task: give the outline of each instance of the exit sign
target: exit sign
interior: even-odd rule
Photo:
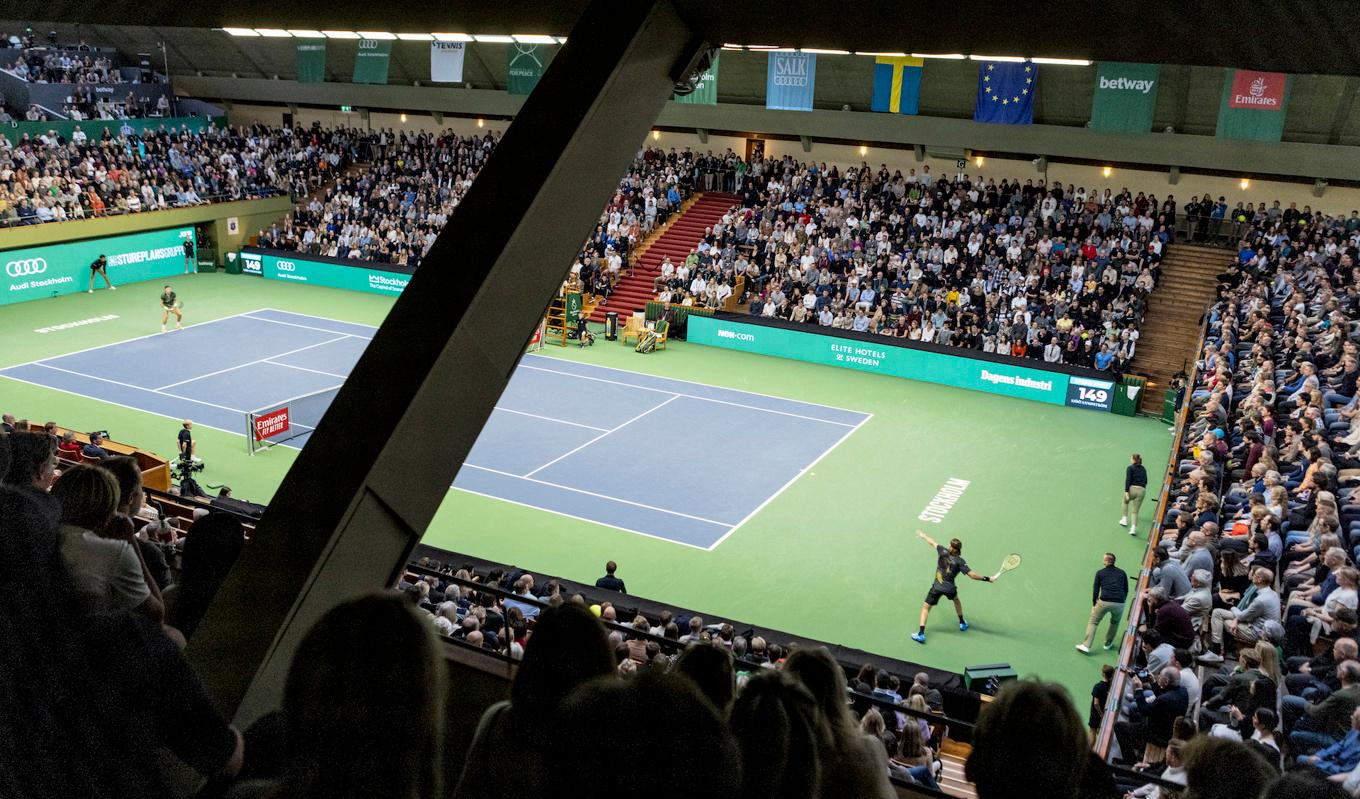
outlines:
[[[340,105],[340,110],[345,113],[349,113],[352,111],[352,107],[348,105]]]

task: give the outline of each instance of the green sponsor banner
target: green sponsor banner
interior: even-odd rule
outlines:
[[[142,233],[85,240],[61,244],[0,251],[5,291],[0,304],[9,304],[86,291],[89,286],[90,264],[102,254],[107,256],[106,275],[115,286],[183,274],[185,269],[183,242],[187,239],[196,241],[193,227],[182,227]],[[96,278],[95,288],[103,288],[102,278]]]
[[[1116,133],[1147,133],[1151,129],[1156,103],[1159,80],[1159,66],[1154,64],[1119,62],[1099,62],[1097,66],[1090,123],[1091,130]]]
[[[362,39],[358,41],[352,82],[358,84],[386,84],[388,80],[391,44],[391,40]]]
[[[716,318],[691,315],[688,320],[687,338],[689,342],[934,383],[1054,404],[1108,411],[1113,398],[1113,383],[1015,365],[855,339]]]
[[[677,95],[673,97],[675,102],[685,104],[704,104],[713,105],[717,103],[717,89],[719,70],[719,57],[715,54],[711,66],[702,75],[697,89],[689,95]]]
[[[317,83],[325,81],[326,52],[326,43],[324,39],[298,39],[296,46],[296,58],[297,80],[303,83]]]
[[[527,45],[515,43],[506,45],[507,61],[507,92],[513,95],[526,95],[530,94],[542,76],[545,66],[544,62],[545,52],[536,45]]]
[[[282,255],[242,252],[242,272],[248,274],[261,274],[264,278],[390,295],[399,295],[409,282],[411,275],[362,266],[362,262],[356,261],[354,267],[311,260],[289,254]]]
[[[574,327],[582,310],[582,296],[580,292],[568,292],[565,297],[566,315],[566,322],[569,327]]]
[[[107,130],[112,137],[125,133],[138,135],[145,131],[155,132],[162,130],[178,132],[187,130],[192,133],[201,133],[211,125],[220,129],[227,126],[227,117],[214,117],[189,117],[106,120],[84,120],[80,121],[58,120],[36,122],[24,121],[14,121],[0,124],[0,133],[12,142],[16,142],[25,135],[35,138],[53,131],[69,140],[77,129],[82,130],[89,139],[99,140]]]
[[[1293,77],[1283,73],[1225,69],[1224,80],[1216,131],[1218,137],[1236,139],[1277,142],[1281,140]]]

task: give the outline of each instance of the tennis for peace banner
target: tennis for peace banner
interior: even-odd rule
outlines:
[[[889,56],[878,56],[875,60],[871,111],[914,115],[918,113],[920,87],[924,60],[920,58]]]
[[[1291,77],[1284,73],[1226,69],[1216,132],[1217,137],[1276,142],[1281,140],[1288,103]]]
[[[325,81],[326,51],[326,43],[324,39],[303,39],[299,38],[296,45],[296,58],[297,80],[303,83],[316,83]]]
[[[526,95],[530,94],[544,73],[544,63],[537,45],[526,45],[515,43],[506,45],[507,61],[507,93],[515,95]]]
[[[388,80],[391,44],[390,40],[361,39],[358,43],[354,67],[353,84],[386,84]]]
[[[461,82],[463,78],[463,68],[466,49],[466,42],[447,42],[435,41],[431,43],[430,58],[432,82]]]
[[[811,111],[813,106],[816,64],[816,55],[811,53],[781,52],[769,52],[767,67],[767,109]]]
[[[1116,133],[1147,133],[1151,129],[1156,103],[1159,78],[1159,66],[1154,64],[1115,62],[1099,62],[1097,66],[1090,123],[1091,130]]]
[[[715,54],[709,68],[702,73],[696,90],[688,95],[675,95],[673,98],[675,102],[685,104],[706,104],[713,105],[717,103],[717,86],[719,70],[719,56]]]

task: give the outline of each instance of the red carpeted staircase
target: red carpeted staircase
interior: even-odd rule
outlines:
[[[591,322],[604,323],[608,311],[618,312],[621,324],[635,312],[645,310],[646,303],[654,299],[653,281],[660,273],[660,265],[665,255],[678,267],[703,237],[705,229],[721,218],[730,207],[741,202],[738,196],[730,194],[710,192],[703,194],[686,210],[652,243],[642,252],[630,273],[621,278],[607,303],[595,307],[589,318]]]

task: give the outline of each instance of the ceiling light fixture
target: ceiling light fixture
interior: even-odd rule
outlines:
[[[230,35],[238,37],[259,37],[259,34],[254,29],[248,28],[226,27],[221,29]]]
[[[432,35],[435,40],[443,42],[469,42],[473,41],[473,37],[465,33],[433,33]]]
[[[506,35],[496,35],[476,34],[474,37],[475,41],[481,43],[504,43],[502,44],[514,43],[514,37]]]
[[[965,60],[967,56],[960,53],[941,53],[937,54],[925,53],[918,53],[914,52],[910,54],[912,58],[953,60]]]
[[[308,29],[288,29],[288,33],[295,37],[302,38],[323,38],[323,35],[321,31]]]
[[[270,28],[257,28],[256,31],[260,36],[272,38],[291,38],[293,35],[286,30]]]
[[[391,32],[377,31],[358,31],[362,38],[372,40],[394,40],[398,37]]]
[[[856,51],[854,55],[874,57],[907,57],[908,54],[904,52],[878,52]],[[919,58],[922,56],[914,54],[911,57]]]
[[[1093,62],[1084,59],[1054,58],[1035,57],[1030,59],[1033,63],[1055,65],[1082,66],[1090,66]]]
[[[553,36],[537,34],[512,34],[512,38],[515,42],[525,44],[555,44],[556,40]]]
[[[334,39],[354,40],[362,38],[359,34],[353,31],[323,30],[322,32],[327,38]]]
[[[969,59],[975,61],[1007,62],[1010,63],[1024,63],[1027,59],[1023,57],[1013,56],[995,56],[969,55]]]
[[[428,33],[398,33],[397,38],[403,41],[432,41],[434,38],[432,34]]]
[[[800,51],[804,53],[840,55],[849,55],[852,53],[849,50],[813,48],[800,48]]]

